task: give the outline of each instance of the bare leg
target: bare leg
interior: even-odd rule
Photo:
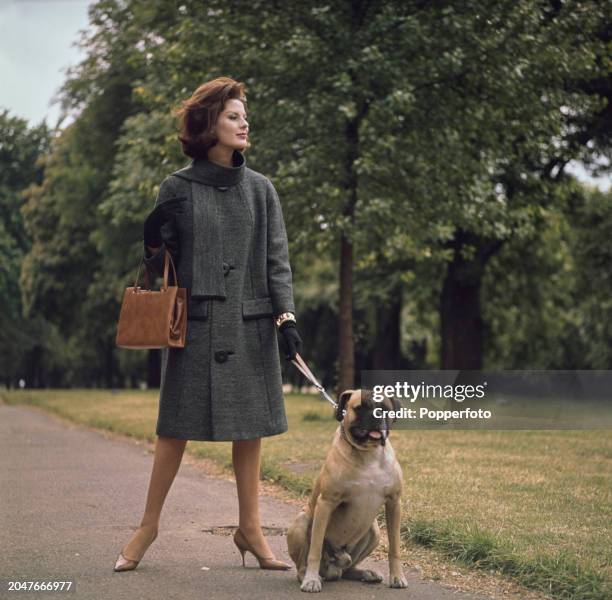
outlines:
[[[140,560],[157,534],[163,504],[180,465],[187,440],[182,440],[163,436],[159,436],[156,442],[153,466],[146,501],[145,511],[138,529],[123,550],[124,557],[130,560]]]
[[[239,507],[239,528],[258,554],[266,558],[273,558],[274,556],[261,529],[258,491],[260,472],[261,438],[246,440],[235,440],[232,445],[232,459],[236,479]]]

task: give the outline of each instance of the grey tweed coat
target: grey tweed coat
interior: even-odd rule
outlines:
[[[179,285],[188,289],[188,320],[185,348],[163,348],[157,434],[182,439],[222,441],[257,438],[281,433],[287,430],[281,375],[279,349],[274,316],[287,311],[295,312],[286,231],[279,199],[270,179],[247,167],[244,155],[236,149],[233,156],[233,167],[225,167],[204,159],[192,160],[188,166],[173,173],[163,180],[154,206],[179,196],[185,198],[184,211],[177,218],[176,226],[165,225],[162,229],[162,238],[178,237],[180,253],[176,266]],[[162,275],[166,243],[151,257],[145,247],[145,264],[151,276]]]

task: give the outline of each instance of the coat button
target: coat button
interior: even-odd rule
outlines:
[[[215,352],[214,357],[217,362],[221,363],[226,362],[230,354],[232,354],[235,352],[231,351],[222,350],[220,351]]]
[[[226,262],[223,262],[222,265],[223,270],[225,277],[229,272],[229,271],[235,268],[234,266]]]

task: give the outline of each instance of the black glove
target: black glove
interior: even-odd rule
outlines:
[[[179,248],[180,246],[178,234],[178,229],[174,221],[169,221],[162,226],[160,231],[163,242],[168,250],[170,251],[175,261],[179,259]]]
[[[295,322],[290,320],[287,321],[283,322],[279,329],[282,334],[284,347],[285,357],[288,361],[294,359],[296,354],[301,349],[302,341],[297,331]]]
[[[161,246],[162,242],[166,242],[167,246],[171,249],[173,244],[178,246],[178,241],[176,235],[176,217],[184,212],[184,202],[187,197],[179,197],[160,203],[147,217],[144,223],[144,240],[146,245],[155,247]]]

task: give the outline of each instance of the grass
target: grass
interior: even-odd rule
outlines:
[[[402,533],[403,543],[434,547],[452,559],[471,566],[503,573],[525,586],[564,600],[601,600],[612,597],[612,437],[609,431],[594,430],[526,431],[459,431],[395,430],[390,437],[404,473],[405,482]],[[308,495],[337,425],[329,405],[315,396],[289,395],[286,399],[289,433],[263,439],[262,476],[299,495]],[[153,441],[157,408],[157,391],[37,390],[0,392],[8,404],[32,404],[82,424]],[[190,442],[186,448],[192,455],[210,458],[231,469],[231,442]]]
[[[610,598],[610,589],[604,575],[578,563],[572,553],[566,550],[555,554],[541,554],[525,559],[517,553],[504,541],[477,526],[466,526],[462,523],[454,523],[450,520],[445,523],[433,523],[425,521],[414,521],[402,528],[402,538],[441,550],[445,555],[466,565],[498,572],[513,578],[526,587],[550,594],[553,598],[592,600]]]

